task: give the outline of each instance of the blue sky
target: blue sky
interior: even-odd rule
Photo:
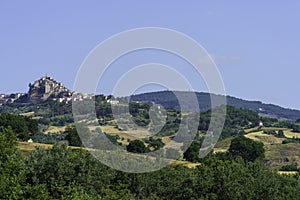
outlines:
[[[185,33],[201,44],[214,58],[223,78],[227,94],[249,100],[260,100],[267,103],[272,103],[287,107],[300,109],[300,97],[298,79],[300,72],[300,28],[299,24],[300,16],[300,1],[285,1],[274,0],[258,1],[189,1],[180,1],[170,0],[158,1],[154,0],[148,1],[131,0],[121,1],[12,1],[0,1],[0,24],[1,28],[0,41],[0,64],[1,68],[0,93],[26,92],[29,83],[46,74],[64,83],[67,87],[72,88],[78,68],[90,51],[102,41],[115,34],[128,29],[151,26],[169,28]],[[139,63],[153,61],[159,61],[182,65],[170,56],[163,56],[156,52],[143,52],[143,53],[124,60],[124,64]],[[114,84],[120,74],[121,61],[120,59],[106,79],[107,88]],[[206,90],[200,80],[190,78],[194,85],[200,84],[197,90]],[[187,76],[189,76],[189,71],[184,70]]]

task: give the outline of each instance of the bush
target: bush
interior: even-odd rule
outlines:
[[[199,157],[199,152],[201,145],[202,144],[198,141],[193,141],[188,149],[184,152],[183,156],[187,161],[194,162],[198,162],[200,158]]]
[[[132,140],[134,141],[130,141],[126,148],[127,150],[128,151],[134,153],[145,153],[149,152],[149,149],[145,146],[144,142],[143,142],[139,140]]]
[[[288,165],[282,166],[280,170],[283,171],[300,171],[297,167],[297,164],[292,164]]]

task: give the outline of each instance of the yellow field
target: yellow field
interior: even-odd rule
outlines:
[[[149,131],[146,130],[142,128],[138,128],[137,130],[130,130],[128,131],[120,130],[114,126],[102,126],[100,127],[102,131],[103,132],[104,132],[111,135],[118,135],[127,139],[127,138],[131,140],[137,139],[141,139],[149,137],[150,135]],[[100,126],[95,126],[97,127],[90,127],[91,131],[93,129],[95,129]]]
[[[222,152],[226,152],[228,150],[231,143],[231,140],[234,138],[230,138],[217,142],[214,148],[214,153]]]
[[[263,133],[263,131],[258,132],[250,133],[244,136],[254,140],[259,141],[264,143],[266,152],[265,151],[266,161],[268,166],[275,169],[279,169],[283,166],[294,163],[296,163],[300,164],[300,144],[292,143],[286,144],[282,144],[282,141],[286,139],[284,138],[278,138],[272,135],[268,135]],[[284,132],[285,136],[288,137],[294,136],[292,135],[296,133],[291,133],[289,129],[284,129]],[[278,128],[277,130],[283,130],[283,129]],[[272,128],[271,130],[275,130],[277,129]],[[288,174],[286,172],[282,172],[284,175],[284,173]]]
[[[290,130],[286,128],[269,127],[263,127],[262,130],[273,130],[277,131],[281,130],[285,131],[286,130]]]
[[[271,135],[264,134],[263,131],[258,131],[260,132],[256,132],[250,133],[244,136],[251,139],[252,139],[256,141],[258,141],[262,142],[266,145],[281,144],[284,139],[285,138],[276,138],[275,136]]]
[[[35,114],[32,110],[32,112],[22,113],[20,115],[29,117],[34,115]]]
[[[136,139],[138,139],[130,134],[125,133],[127,132],[121,131],[113,126],[101,126],[102,133],[103,132],[104,132],[111,135],[119,135],[120,137],[124,137],[123,138],[132,140]]]
[[[30,153],[36,149],[36,147],[51,148],[54,146],[52,145],[46,144],[36,143],[20,142],[18,142],[17,148],[19,149],[22,155],[27,157]]]
[[[246,132],[244,133],[249,133],[253,131],[256,131],[258,128],[259,127],[256,127],[252,128],[243,130]]]
[[[66,130],[67,126],[49,126],[47,130],[43,132],[46,134],[53,133],[65,132],[64,131]]]
[[[34,143],[22,142],[18,142],[18,146],[17,144],[18,149],[20,149],[22,151],[31,151],[35,150],[36,147],[51,148],[54,146],[50,144],[48,144]]]
[[[53,145],[51,144],[33,143],[35,142],[32,143],[26,142],[18,142],[17,147],[24,156],[28,156],[30,153],[36,149],[36,147],[40,147],[42,148],[49,149],[53,147]],[[83,149],[88,150],[90,149],[82,148],[83,147],[68,146],[68,148],[75,149]]]
[[[32,119],[38,120],[44,117],[38,116],[34,116],[36,117],[32,117]]]
[[[295,137],[296,138],[300,138],[300,133],[291,132],[293,131],[291,130],[286,130],[285,129],[284,134],[287,138],[291,138]]]
[[[202,165],[199,163],[193,163],[186,161],[181,161],[177,160],[173,162],[172,161],[172,165],[181,165],[185,166],[189,168],[197,168],[195,167]]]
[[[171,137],[169,136],[164,136],[166,137],[162,137],[162,142],[165,144],[169,144],[167,143],[171,142]]]
[[[227,152],[227,149],[217,148],[215,148],[213,149],[214,153],[223,153]]]
[[[284,175],[295,175],[299,173],[296,171],[278,171],[279,174]]]
[[[107,133],[105,134],[113,135],[113,136],[117,135],[121,138],[117,141],[120,142],[124,145],[128,145],[129,141],[129,140],[133,140],[145,138],[145,134],[142,133],[146,132],[142,129],[141,129],[130,131],[130,135],[128,132],[121,130],[120,130],[114,126],[93,126],[89,127],[90,130],[94,130],[97,128],[101,128],[101,131]]]

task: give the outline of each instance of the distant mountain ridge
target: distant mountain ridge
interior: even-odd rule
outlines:
[[[295,121],[300,118],[300,111],[298,110],[286,108],[271,104],[266,104],[259,101],[250,101],[237,98],[236,97],[226,96],[227,105],[239,108],[249,109],[258,113],[261,115],[266,115],[270,117],[282,118]],[[178,101],[175,95],[170,91],[160,91],[154,92],[134,95],[130,97],[131,101],[150,102],[154,102],[163,106],[167,108],[171,108],[180,109]],[[199,92],[195,92],[199,103],[199,108],[202,113],[210,109],[211,109],[211,102],[209,93]],[[188,96],[190,92],[186,92],[176,91],[176,95]],[[224,96],[212,94],[214,99],[218,99],[224,98]]]

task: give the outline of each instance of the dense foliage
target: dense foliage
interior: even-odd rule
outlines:
[[[71,126],[67,127],[64,133],[66,134],[65,138],[69,143],[69,145],[74,146],[82,147],[83,146],[80,138],[78,134],[77,130],[75,126]]]
[[[229,148],[229,153],[235,157],[238,156],[242,157],[245,161],[249,161],[253,162],[258,159],[263,160],[265,151],[263,143],[255,141],[252,140],[243,136],[241,136],[233,139]]]
[[[229,137],[243,135],[244,133],[243,129],[247,128],[250,128],[258,126],[259,124],[260,119],[257,113],[253,111],[239,108],[235,108],[230,106],[226,106],[226,115],[224,127],[222,131],[221,138],[222,139],[228,138]],[[211,116],[211,110],[208,111],[203,113],[201,113],[200,118],[199,127],[198,129],[205,132],[208,130],[210,122]],[[218,109],[222,109],[220,106],[219,108],[215,108]]]
[[[0,126],[6,127],[6,128],[10,127],[16,134],[17,137],[22,140],[25,141],[27,140],[35,134],[38,130],[38,125],[37,121],[29,118],[25,116],[9,114],[7,113],[2,113],[0,116]]]
[[[212,154],[202,161],[201,165],[195,168],[190,169],[182,166],[170,166],[155,172],[140,174],[130,174],[114,170],[104,165],[98,161],[85,150],[72,150],[63,145],[56,145],[51,149],[45,149],[39,148],[34,151],[26,158],[22,158],[16,148],[16,139],[12,130],[10,129],[1,128],[0,133],[0,173],[1,177],[0,182],[0,195],[1,199],[116,199],[295,199],[299,199],[299,176],[283,176],[271,171],[263,165],[262,161],[248,162],[240,157],[234,158]]]
[[[20,154],[16,148],[16,137],[13,131],[9,128],[0,127],[0,199],[18,199],[18,197],[22,195],[21,189],[24,181],[24,171],[22,171],[22,158]]]
[[[183,157],[185,159],[188,161],[193,162],[198,162],[199,160],[199,152],[201,145],[202,144],[198,141],[193,141],[188,149],[184,152]]]
[[[134,141],[130,141],[126,148],[127,150],[128,151],[134,153],[145,153],[149,152],[149,149],[145,146],[144,142],[143,142],[139,140],[132,140]]]
[[[300,173],[300,168],[299,170],[297,164],[291,164],[289,165],[282,166],[280,170],[283,171],[293,171],[291,172],[299,171]]]

